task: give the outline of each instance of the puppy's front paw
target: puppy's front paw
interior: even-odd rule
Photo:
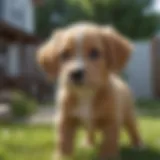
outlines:
[[[63,155],[58,152],[55,152],[53,156],[52,160],[73,160],[72,157],[67,156]]]
[[[92,149],[94,147],[94,143],[93,143],[87,139],[85,139],[81,142],[80,146],[81,144],[81,147],[88,149]]]
[[[52,159],[53,160],[62,160],[61,154],[57,152],[54,152]]]

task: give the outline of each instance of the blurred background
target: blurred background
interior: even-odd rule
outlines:
[[[123,159],[146,160],[160,160],[160,0],[0,0],[0,160],[29,160],[45,160],[49,159],[53,151],[54,145],[53,143],[52,120],[54,116],[54,93],[56,85],[51,83],[47,80],[45,75],[38,66],[36,62],[36,50],[46,39],[50,35],[53,30],[75,22],[87,20],[104,25],[112,25],[133,41],[135,48],[128,64],[123,72],[123,76],[130,86],[136,99],[137,107],[142,134],[148,146],[148,150],[136,154],[132,151],[127,149],[122,150]],[[126,145],[128,141],[126,135],[122,136],[122,145]],[[88,154],[85,160],[92,159],[94,153]],[[77,150],[77,159],[85,159]]]

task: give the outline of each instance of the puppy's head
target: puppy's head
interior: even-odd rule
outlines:
[[[38,60],[40,64],[50,77],[58,77],[61,84],[63,84],[77,88],[90,87],[98,87],[103,85],[106,83],[107,75],[112,72],[120,72],[125,65],[129,57],[132,48],[130,42],[111,27],[103,27],[91,24],[77,24],[56,32],[40,49],[38,55]]]

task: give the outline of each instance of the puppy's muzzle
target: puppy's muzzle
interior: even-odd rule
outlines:
[[[85,72],[83,69],[77,69],[73,71],[72,71],[70,75],[70,77],[73,82],[73,83],[78,84],[82,84],[84,80],[84,76]]]

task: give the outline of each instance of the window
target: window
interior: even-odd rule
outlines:
[[[19,62],[20,62],[19,59],[19,51],[18,51],[19,49],[17,44],[13,44],[11,45],[10,45],[8,50],[7,57],[7,63],[8,61],[7,70],[7,74],[10,76],[16,76],[18,75],[20,71]]]
[[[5,73],[6,65],[6,55],[7,51],[8,47],[7,49],[7,44],[5,42],[1,41],[0,42],[0,74],[4,74]]]

